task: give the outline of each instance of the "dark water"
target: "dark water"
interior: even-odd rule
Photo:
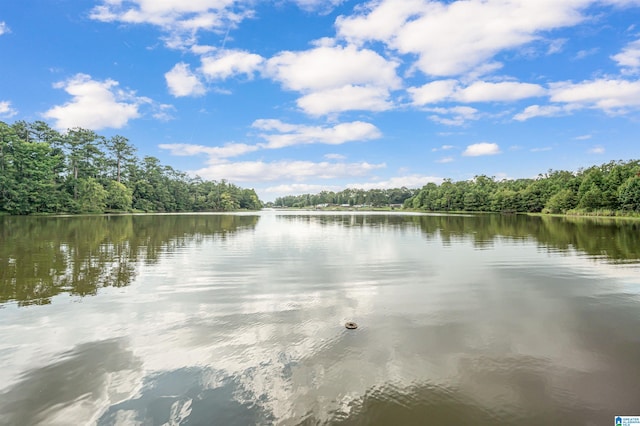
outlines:
[[[250,425],[254,424],[305,425],[446,425],[612,425],[614,416],[640,414],[640,223],[511,216],[428,216],[265,212],[258,215],[175,215],[41,218],[3,217],[0,225],[0,425]],[[345,330],[345,321],[357,321],[358,330]]]

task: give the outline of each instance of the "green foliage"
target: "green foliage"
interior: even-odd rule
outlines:
[[[620,187],[618,191],[618,200],[623,210],[630,211],[640,212],[640,176],[634,176],[627,179]]]
[[[78,197],[77,204],[79,212],[99,213],[104,212],[106,206],[106,202],[108,194],[104,188],[96,179],[88,177],[90,178],[80,178],[78,184]]]
[[[565,213],[570,210],[576,207],[576,194],[569,188],[564,188],[559,191],[552,196],[547,203],[543,212],[555,214],[560,213]]]
[[[355,206],[359,206],[363,205],[375,207],[386,206],[393,204],[403,204],[418,191],[402,187],[403,188],[383,189],[373,189],[369,190],[349,188],[339,192],[327,191],[323,191],[318,194],[307,194],[295,196],[286,196],[277,198],[273,204],[278,207],[310,207],[320,205],[334,205],[339,206],[344,205]]]
[[[459,210],[491,212],[516,212],[573,213],[608,215],[625,215],[629,212],[640,211],[640,162],[636,160],[612,162],[573,173],[568,171],[550,171],[544,175],[539,175],[537,179],[525,179],[497,181],[486,176],[478,176],[470,181],[452,182],[448,180],[440,185],[428,184],[412,197],[404,201],[404,207],[433,211],[455,211]]]
[[[101,213],[108,210],[127,211],[132,209],[153,212],[194,211],[227,211],[239,209],[255,210],[261,208],[262,204],[253,189],[244,189],[226,182],[204,181],[199,178],[189,179],[186,174],[164,165],[155,157],[145,157],[141,162],[134,157],[135,149],[124,136],[117,136],[107,139],[90,130],[79,128],[70,129],[63,135],[40,121],[29,123],[22,121],[9,125],[0,121],[0,214],[23,215],[37,213]]]
[[[128,188],[122,183],[115,181],[109,181],[106,188],[107,192],[105,203],[110,210],[130,211],[132,207],[132,190]]]

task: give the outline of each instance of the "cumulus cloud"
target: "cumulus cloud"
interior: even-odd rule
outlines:
[[[489,102],[506,102],[544,95],[546,91],[542,86],[535,84],[510,81],[496,82],[476,81],[465,87],[455,80],[448,79],[435,81],[426,84],[420,87],[414,87],[407,89],[412,98],[413,104],[420,106],[447,101],[454,101],[464,103]]]
[[[462,126],[467,122],[473,120],[477,120],[480,118],[478,109],[466,106],[455,106],[457,107],[445,108],[430,108],[426,110],[435,113],[427,117],[431,120],[438,123],[450,126]]]
[[[329,159],[338,160],[342,160],[346,159],[346,156],[341,154],[334,153],[324,154],[324,158]]]
[[[443,151],[445,151],[450,150],[455,148],[455,146],[451,145],[443,145],[440,147],[432,148],[432,152]]]
[[[144,104],[154,104],[150,98],[136,96],[134,91],[118,89],[119,82],[109,79],[102,81],[92,79],[88,74],[78,74],[68,80],[56,83],[53,87],[62,89],[72,96],[72,100],[62,105],[54,106],[42,115],[46,118],[55,120],[54,126],[59,129],[66,129],[76,127],[81,127],[96,130],[107,128],[121,128],[127,124],[129,120],[141,117],[140,106]]]
[[[174,68],[165,74],[165,77],[167,85],[171,94],[176,97],[193,96],[199,96],[205,94],[206,90],[204,86],[197,76],[191,72],[188,64],[181,62],[172,67]]]
[[[259,70],[264,60],[260,55],[255,54],[239,50],[219,50],[214,55],[202,57],[202,62],[201,71],[208,79],[215,80],[222,80],[237,75],[244,75],[249,78],[252,78],[254,73]]]
[[[483,102],[506,101],[514,101],[532,97],[541,96],[546,92],[544,88],[536,84],[506,81],[493,83],[493,82],[478,81],[458,91],[455,95],[455,100],[462,102]]]
[[[434,162],[442,164],[450,163],[454,161],[454,158],[450,156],[446,157],[444,157],[439,159]]]
[[[243,155],[260,149],[259,146],[240,143],[229,143],[222,146],[218,146],[214,147],[194,144],[185,144],[180,143],[176,144],[160,144],[158,148],[170,151],[171,155],[180,156],[193,156],[201,154],[209,155],[209,162],[214,163],[227,158]]]
[[[386,88],[376,87],[368,87],[348,85],[340,88],[319,91],[303,96],[296,101],[299,108],[309,115],[315,116],[319,116],[347,111],[359,110],[372,111],[384,111],[392,108],[393,104],[389,99],[390,93]]]
[[[632,81],[621,79],[598,79],[579,83],[567,82],[559,82],[550,84],[549,92],[549,99],[555,104],[545,105],[531,105],[522,112],[515,115],[513,119],[519,121],[524,121],[536,117],[548,117],[564,115],[584,108],[599,109],[610,114],[623,114],[640,107],[640,81]]]
[[[535,117],[550,117],[557,116],[567,113],[566,108],[560,106],[554,105],[533,105],[526,107],[524,111],[515,115],[513,119],[517,121],[525,121]]]
[[[605,152],[605,148],[601,146],[596,146],[588,150],[588,153],[593,154],[604,154]]]
[[[304,92],[332,89],[351,85],[355,85],[396,88],[402,83],[396,74],[398,63],[387,60],[374,51],[367,49],[359,49],[354,46],[334,47],[323,46],[305,51],[294,52],[290,51],[281,52],[267,61],[266,74],[281,83],[286,89]]]
[[[263,147],[273,149],[296,145],[318,143],[336,145],[356,141],[363,141],[380,138],[382,135],[378,128],[372,124],[359,121],[338,124],[330,127],[298,125],[285,123],[279,120],[271,119],[261,119],[255,121],[252,125],[253,128],[261,130],[260,137],[268,141]]]
[[[462,155],[465,156],[475,157],[480,156],[496,155],[501,153],[499,146],[495,143],[482,142],[482,143],[473,144],[468,146]]]
[[[401,87],[401,79],[396,75],[397,62],[386,59],[372,50],[358,48],[354,46],[333,46],[326,43],[308,50],[295,52],[289,51],[281,52],[267,60],[264,75],[280,83],[285,89],[299,92],[303,95],[296,103],[305,112],[311,115],[322,115],[350,110],[359,110],[380,111],[389,109],[392,105],[389,99],[390,91]]]
[[[393,177],[387,180],[370,182],[356,183],[349,183],[346,188],[361,189],[367,190],[372,189],[388,189],[405,187],[408,188],[420,188],[428,183],[433,183],[440,184],[445,180],[441,177],[412,174],[412,175]]]
[[[630,81],[618,79],[597,79],[599,80],[586,81],[578,83],[564,82],[555,83],[551,85],[551,101],[556,102],[570,104],[576,107],[585,107],[601,109],[610,112],[619,112],[631,107],[636,107],[640,106],[640,81]]]
[[[631,72],[637,72],[640,68],[640,39],[628,44],[621,52],[617,54],[612,56],[612,59],[617,62],[620,67],[622,67]]]
[[[357,15],[339,18],[336,22],[338,35],[352,43],[361,44],[371,41],[383,42],[386,46],[403,54],[418,55],[416,66],[427,75],[449,76],[462,74],[487,65],[495,69],[496,64],[491,61],[498,52],[523,46],[538,38],[544,31],[575,25],[584,19],[581,12],[591,2],[583,0],[555,2],[551,1],[506,0],[476,0],[445,2],[414,0],[399,2],[395,0],[381,0],[368,3]]]
[[[17,114],[17,110],[16,110],[11,106],[11,102],[9,101],[0,101],[0,117],[5,118],[10,118],[16,115]]]
[[[252,15],[248,2],[237,2],[233,0],[197,0],[193,1],[175,0],[103,0],[90,12],[90,18],[96,20],[104,22],[118,22],[126,24],[149,24],[159,27],[167,34],[164,39],[166,47],[186,49],[198,43],[196,35],[200,30],[211,31],[224,31],[231,27],[235,27],[243,20]]]
[[[300,183],[296,183],[294,184],[284,184],[275,186],[267,187],[265,190],[266,193],[275,194],[300,195],[303,194],[313,194],[318,193],[324,191],[332,191],[336,192],[342,189],[340,186],[332,185],[306,184]]]
[[[328,13],[336,7],[345,2],[345,0],[290,0],[303,10],[311,12]]]
[[[0,21],[0,35],[2,35],[10,32],[10,29],[4,21]]]
[[[441,102],[450,98],[454,93],[458,85],[457,80],[439,80],[437,81],[430,82],[420,87],[412,87],[406,90],[412,96],[413,104],[419,106]]]
[[[377,169],[385,168],[387,164],[372,164],[367,162],[349,163],[318,162],[304,161],[276,161],[272,162],[256,161],[247,161],[243,162],[233,162],[217,164],[213,164],[193,172],[206,179],[226,179],[239,182],[263,182],[281,180],[295,181],[299,182],[308,179],[333,179],[365,175]]]

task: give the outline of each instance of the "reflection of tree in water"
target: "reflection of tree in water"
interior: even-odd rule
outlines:
[[[457,240],[471,240],[475,248],[490,248],[498,237],[517,239],[535,238],[542,246],[562,251],[574,249],[592,256],[601,257],[613,262],[636,261],[640,258],[640,221],[596,218],[558,217],[540,217],[517,215],[484,214],[480,215],[424,215],[418,216],[386,215],[289,215],[278,216],[278,220],[283,220],[326,225],[341,225],[347,227],[367,226],[372,227],[401,228],[409,224],[419,226],[428,240],[440,239],[444,245],[449,246]]]
[[[0,219],[0,303],[16,300],[20,306],[51,303],[51,297],[64,292],[79,296],[94,295],[101,287],[120,287],[129,285],[136,276],[137,265],[141,262],[148,264],[156,262],[160,254],[190,244],[202,242],[205,236],[222,237],[256,225],[259,216],[219,215],[129,215],[117,216],[57,217],[53,218],[33,217],[5,217]]]
[[[471,238],[474,246],[480,248],[491,246],[497,237],[505,237],[515,239],[535,238],[539,244],[548,248],[563,251],[574,249],[592,256],[601,257],[613,262],[636,261],[640,258],[640,222],[635,221],[582,218],[533,217],[517,215],[505,215],[490,214],[474,216],[423,216],[414,218],[428,238],[434,238],[437,234],[447,246],[456,238]]]

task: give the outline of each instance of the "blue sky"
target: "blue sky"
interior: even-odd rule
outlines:
[[[503,178],[533,177],[550,169],[572,170],[613,160],[639,159],[640,109],[640,0],[477,0],[455,1],[403,0],[352,1],[344,0],[5,0],[0,3],[0,121],[43,120],[61,131],[76,126],[93,129],[105,136],[119,134],[129,138],[141,156],[150,155],[175,168],[210,179],[226,179],[241,186],[254,188],[265,202],[281,195],[354,188],[417,187],[446,178],[461,180],[481,174]]]

